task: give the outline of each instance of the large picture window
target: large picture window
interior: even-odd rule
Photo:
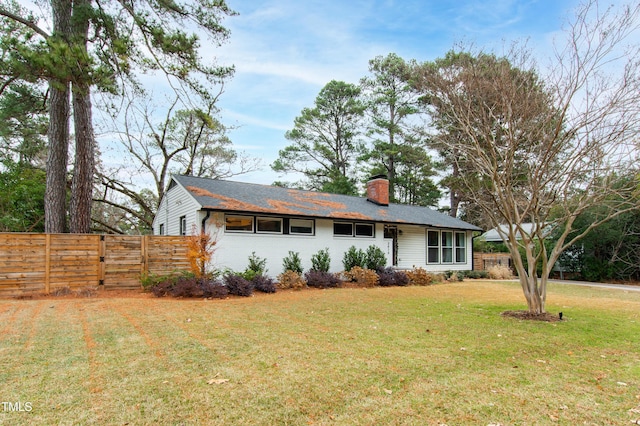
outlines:
[[[466,263],[466,234],[464,233],[449,231],[445,231],[427,230],[427,263],[434,264],[438,263],[441,264],[462,263]]]

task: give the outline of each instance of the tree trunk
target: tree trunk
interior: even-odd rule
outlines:
[[[46,164],[46,185],[44,201],[45,219],[45,233],[62,233],[66,231],[66,188],[69,130],[69,90],[60,90],[50,83],[50,105],[48,139],[48,152]]]
[[[44,200],[45,220],[45,233],[61,233],[66,231],[66,181],[68,154],[69,130],[69,82],[49,80],[50,95],[48,141],[48,151],[46,165],[46,187]],[[53,37],[58,37],[66,41],[69,35],[71,15],[71,2],[67,0],[54,0],[51,2],[53,21]]]
[[[71,192],[70,209],[70,232],[75,233],[89,233],[91,228],[91,214],[94,170],[95,166],[95,145],[92,124],[90,85],[86,72],[92,66],[88,63],[84,63],[85,69],[73,80],[73,100],[75,143],[75,158]],[[87,11],[90,7],[90,0],[74,0],[72,26],[74,45],[78,50],[78,61],[88,58],[87,45],[89,22]]]
[[[91,111],[91,103],[88,85],[80,88],[74,85],[73,101],[75,136],[76,147],[73,178],[72,182],[70,208],[70,233],[89,233],[91,228],[91,217],[93,182],[95,163],[95,145],[92,126]]]
[[[450,206],[449,215],[452,217],[457,217],[460,202],[460,198],[458,190],[456,189],[457,185],[451,185],[449,189],[450,191]],[[452,165],[452,174],[453,182],[457,182],[457,180],[460,174],[458,163],[454,161]]]
[[[523,278],[527,282],[528,290],[525,294],[525,297],[527,301],[529,312],[536,314],[541,314],[546,313],[545,305],[545,301],[538,286],[537,279],[536,277],[527,276]]]

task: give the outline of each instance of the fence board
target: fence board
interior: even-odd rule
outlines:
[[[99,286],[106,289],[140,289],[140,278],[142,274],[147,273],[159,275],[189,269],[189,263],[187,259],[187,238],[177,236],[126,236],[83,234],[0,233],[0,295],[5,296],[19,295],[25,292],[50,292],[62,287],[74,289],[90,286]]]

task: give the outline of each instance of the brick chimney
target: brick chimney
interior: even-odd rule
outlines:
[[[385,175],[378,175],[371,178],[367,183],[367,200],[379,205],[384,206],[389,206],[389,181]]]

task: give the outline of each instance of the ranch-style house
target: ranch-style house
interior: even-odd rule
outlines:
[[[153,230],[155,235],[187,235],[205,230],[217,240],[213,263],[215,267],[243,271],[247,266],[249,256],[253,253],[267,260],[267,275],[275,276],[282,272],[282,261],[291,251],[299,253],[306,271],[311,267],[311,257],[320,250],[328,247],[331,257],[331,272],[341,272],[344,253],[352,246],[365,250],[372,245],[378,246],[386,255],[388,265],[403,269],[422,267],[430,271],[471,270],[473,261],[472,244],[473,233],[482,230],[473,225],[426,207],[389,203],[389,181],[383,177],[375,177],[367,183],[367,197],[350,196],[180,175],[174,175],[161,202],[153,224]]]

